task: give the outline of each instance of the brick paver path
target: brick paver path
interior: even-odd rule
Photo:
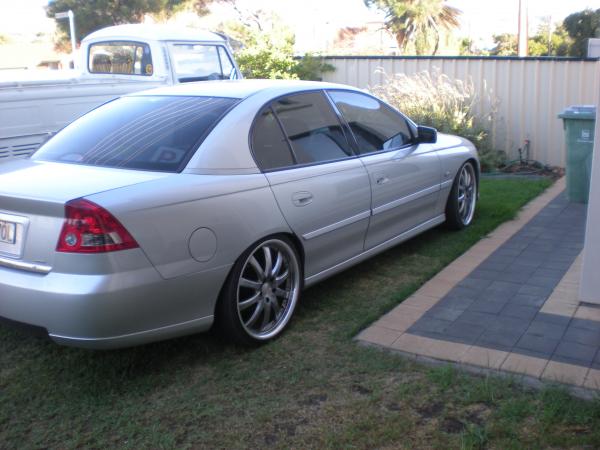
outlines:
[[[358,339],[362,342],[392,349],[407,356],[432,358],[467,365],[502,371],[594,389],[600,389],[600,308],[579,303],[577,297],[587,206],[568,202],[563,192],[565,180],[561,180],[547,192],[529,204],[516,220],[503,225],[488,238],[481,241],[427,283],[413,295],[359,334]]]

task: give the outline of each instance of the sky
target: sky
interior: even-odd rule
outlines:
[[[383,18],[381,13],[367,8],[361,0],[237,0],[241,8],[261,8],[274,11],[295,30],[298,42],[318,34],[319,26],[358,26],[367,21],[377,21]],[[463,25],[458,33],[463,36],[469,36],[478,42],[489,43],[492,35],[506,32],[517,33],[517,23],[518,0],[447,0],[449,4],[463,11],[461,20]],[[44,7],[48,0],[0,0],[0,34],[34,34],[38,32],[52,33],[53,21],[45,17]],[[560,22],[566,15],[587,8],[600,8],[600,0],[528,0],[530,31],[534,32],[542,17],[551,16],[553,22]],[[220,7],[214,6],[213,11],[218,12]]]

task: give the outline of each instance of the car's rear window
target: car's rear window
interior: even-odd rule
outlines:
[[[38,160],[143,170],[176,172],[180,170],[214,125],[226,111],[239,100],[230,98],[167,96],[133,96],[118,99],[103,105],[83,116],[63,129],[39,149],[32,158]]]

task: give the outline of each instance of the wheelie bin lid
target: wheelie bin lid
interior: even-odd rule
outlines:
[[[595,120],[596,114],[596,105],[573,105],[566,108],[558,115],[559,118],[566,119],[593,120]]]

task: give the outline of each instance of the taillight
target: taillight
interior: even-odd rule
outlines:
[[[106,210],[93,202],[83,199],[76,199],[65,203],[65,218],[56,249],[59,252],[84,253],[101,253],[129,249],[138,247],[137,242],[114,216]]]

